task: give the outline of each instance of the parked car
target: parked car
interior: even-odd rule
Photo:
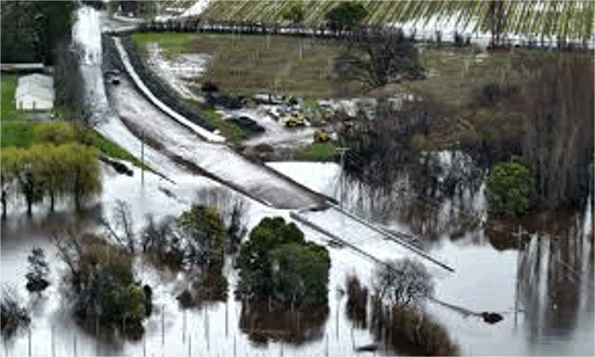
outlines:
[[[229,119],[228,121],[235,123],[237,125],[245,131],[252,135],[263,133],[266,129],[257,123],[257,122],[250,118],[246,116],[240,116],[242,117]]]

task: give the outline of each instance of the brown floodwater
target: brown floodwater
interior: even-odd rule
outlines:
[[[419,234],[418,244],[431,254],[453,267],[455,272],[451,273],[425,262],[436,283],[435,297],[444,302],[476,312],[488,311],[501,313],[505,320],[491,326],[474,316],[466,317],[456,310],[429,302],[425,308],[439,323],[443,324],[464,355],[593,355],[593,253],[592,208],[587,206],[587,212],[574,212],[539,214],[520,223],[500,222],[489,225],[463,223],[469,214],[482,218],[481,203],[466,204],[463,212],[449,201],[428,205],[403,200],[399,204],[400,212],[382,218],[388,228]],[[59,281],[63,269],[48,238],[50,232],[69,223],[79,223],[83,228],[96,229],[91,218],[82,219],[64,211],[44,218],[40,214],[32,221],[21,215],[12,215],[2,226],[2,287],[10,286],[33,311],[31,334],[23,333],[3,342],[2,355],[11,356],[27,355],[30,347],[32,355],[49,356],[90,355],[166,356],[171,355],[255,356],[280,355],[355,355],[355,347],[374,343],[374,337],[367,329],[354,328],[346,313],[346,297],[336,288],[344,287],[347,274],[357,274],[364,285],[371,286],[374,262],[345,247],[329,247],[331,262],[328,311],[304,318],[288,312],[276,314],[247,308],[230,293],[226,301],[187,310],[181,309],[175,297],[186,285],[183,275],[160,273],[143,263],[136,264],[138,278],[154,287],[154,313],[145,323],[146,333],[140,341],[98,338],[77,326],[70,317],[68,302],[63,296]],[[132,209],[173,214],[186,207],[159,191],[157,187],[165,187],[182,197],[206,184],[203,179],[196,188],[175,186],[146,174],[144,190],[135,192],[138,179],[135,171],[135,177],[113,176],[100,201],[104,208],[117,198],[130,200]],[[383,259],[418,258],[404,248],[356,225],[333,210],[307,213],[308,218],[324,225],[330,230]],[[278,163],[275,168],[325,194],[338,195],[337,164]],[[51,263],[51,285],[40,300],[29,296],[25,289],[26,258],[34,245],[44,248]],[[249,210],[249,226],[255,225],[263,215],[280,215],[288,218],[288,211],[271,209],[252,201]],[[300,224],[309,240],[327,244],[328,238]],[[229,258],[224,270],[232,289],[236,285],[237,275]],[[353,189],[352,206],[348,202],[344,207],[354,211],[366,209],[355,205],[370,198],[357,196]],[[381,347],[379,354],[396,354]],[[96,206],[94,215],[106,209]],[[481,192],[473,199],[482,201]],[[422,236],[431,231],[431,239]]]

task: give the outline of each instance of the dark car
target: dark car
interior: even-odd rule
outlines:
[[[240,127],[243,130],[247,132],[252,135],[260,134],[264,132],[265,128],[258,124],[257,122],[250,118],[245,116],[240,116],[242,117],[229,119],[228,121],[233,123]]]

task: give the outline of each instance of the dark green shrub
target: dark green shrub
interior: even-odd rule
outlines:
[[[497,164],[487,180],[486,195],[490,207],[490,211],[497,214],[522,215],[528,207],[529,201],[534,194],[534,180],[529,170],[524,164],[515,162]]]

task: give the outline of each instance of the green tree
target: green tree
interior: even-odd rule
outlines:
[[[68,191],[73,195],[76,210],[81,210],[84,201],[100,193],[102,189],[101,182],[101,174],[100,170],[97,150],[95,148],[83,146],[77,143],[63,144],[62,148],[66,153],[63,158],[63,162],[67,176],[67,183]]]
[[[32,204],[42,201],[44,193],[44,181],[40,174],[42,165],[39,156],[40,148],[36,145],[28,150],[21,148],[7,148],[2,150],[3,170],[7,169],[7,174],[14,178],[18,186],[18,190],[24,195],[27,205],[27,211],[28,215],[32,215]]]
[[[293,243],[288,243],[280,246],[269,253],[269,259],[273,267],[272,276],[274,284],[274,295],[281,300],[286,301],[290,299],[299,305],[317,305],[326,303],[328,296],[328,284],[330,264],[330,259],[326,248],[311,243],[304,245]]]
[[[236,266],[240,269],[240,276],[239,291],[244,294],[257,296],[263,298],[274,297],[282,301],[293,301],[304,304],[314,304],[326,302],[328,278],[328,271],[330,267],[330,261],[326,248],[312,243],[306,243],[303,234],[293,222],[286,224],[282,217],[270,218],[266,216],[249,234],[250,239],[242,245]]]
[[[283,14],[283,19],[291,21],[291,22],[296,24],[304,22],[305,12],[302,5],[300,4],[295,4],[288,10]]]
[[[179,224],[185,234],[196,243],[198,244],[198,264],[207,266],[221,265],[223,261],[224,252],[225,224],[218,210],[212,207],[208,207],[197,205],[193,205],[190,210],[183,212],[179,219]]]
[[[2,140],[1,145],[2,149],[12,146],[23,148],[27,148],[32,144],[34,139],[33,126],[29,124],[13,123],[2,123]]]
[[[42,62],[46,64],[52,64],[53,58],[52,54],[58,41],[70,35],[72,23],[71,15],[75,5],[73,1],[2,1],[1,9],[2,62]]]
[[[528,168],[523,164],[515,162],[509,163],[502,163],[495,166],[487,181],[486,195],[492,212],[500,214],[521,215],[524,213],[528,206],[529,201],[534,194],[534,180]]]
[[[0,171],[1,191],[1,201],[3,208],[2,217],[6,219],[8,201],[11,195],[16,194],[16,185],[15,187],[17,170],[19,167],[19,157],[23,151],[15,147],[8,147],[1,150],[1,166]]]
[[[43,145],[38,145],[37,147],[41,149],[38,156],[40,161],[40,168],[39,173],[45,184],[46,193],[50,196],[50,208],[52,212],[54,211],[56,198],[64,196],[67,192],[67,181],[68,177],[64,163],[69,154],[63,146]]]
[[[73,127],[69,123],[63,122],[52,122],[48,123],[40,123],[34,126],[33,130],[34,138],[33,143],[50,143],[56,145],[56,146],[75,141],[75,133]]]
[[[364,8],[362,4],[354,2],[341,2],[338,6],[330,10],[325,17],[330,28],[334,31],[340,33],[344,31],[348,31],[353,30],[359,26],[364,19],[368,16],[368,11]]]

